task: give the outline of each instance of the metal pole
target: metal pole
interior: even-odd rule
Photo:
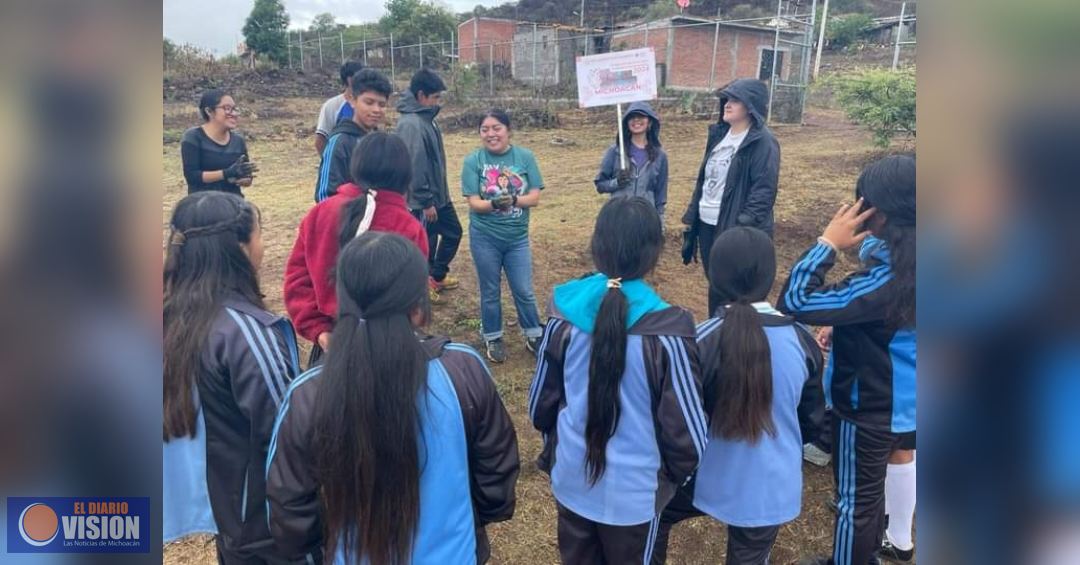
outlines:
[[[900,20],[899,18],[896,34],[892,66],[892,71],[896,71],[898,66],[900,49],[901,36],[903,32],[903,27],[906,10],[906,2],[903,2],[901,8]]]
[[[820,69],[823,45],[825,37],[826,23],[828,14],[829,0],[824,0],[824,3],[816,53],[816,57],[813,69],[812,80],[816,80]]]
[[[580,18],[579,27],[584,28],[585,0],[581,0],[580,14]]]
[[[291,69],[293,68],[291,54],[291,41],[290,36],[287,32],[286,36],[287,50],[289,68]]]
[[[474,63],[479,63],[478,52],[478,17],[474,15],[473,22],[474,22],[473,29],[473,36],[474,58]]]
[[[537,77],[537,25],[535,22],[533,26],[532,43],[533,41],[532,60],[532,76],[534,83],[538,80]]]
[[[323,55],[323,47],[321,35],[321,30],[318,34],[319,50],[319,54],[320,68],[324,68]]]
[[[423,69],[423,43],[422,40],[419,44],[419,68]]]
[[[494,95],[494,82],[493,59],[494,61],[493,52],[494,44],[489,44],[489,89],[491,94]]]
[[[344,64],[345,62],[344,44],[343,39],[343,32],[339,32],[339,37],[341,53],[341,63]]]
[[[617,126],[619,146],[620,166],[621,170],[626,169],[625,154],[625,147],[624,134],[622,124],[622,104],[617,102],[617,118],[618,126]]]
[[[648,44],[649,32],[649,23],[651,22],[646,22],[645,26],[644,39],[644,46],[648,48],[649,42]]]
[[[395,74],[395,66],[394,53],[393,36],[391,32],[389,36],[390,42],[390,49],[391,71],[391,81],[393,81]]]
[[[368,64],[368,51],[367,47],[366,30],[362,38],[363,60],[364,65],[367,66]]]
[[[770,89],[766,122],[772,124],[772,110],[774,99],[776,82],[778,77],[777,64],[779,57],[780,18],[783,0],[778,0],[777,16],[775,22],[774,46],[770,76]]]
[[[304,70],[303,44],[302,34],[302,30],[299,30],[299,41],[298,48],[299,46],[300,66],[301,70]]]
[[[712,58],[709,77],[709,88],[711,91],[714,87],[715,69],[718,43],[720,22],[719,21],[715,23],[714,40],[712,51]]]

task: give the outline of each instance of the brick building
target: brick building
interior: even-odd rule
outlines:
[[[459,24],[457,29],[459,61],[463,63],[488,63],[492,58],[496,65],[510,65],[512,58],[512,42],[518,25],[516,21],[503,19],[479,17],[473,17]]]
[[[774,54],[775,32],[774,28],[735,23],[727,23],[687,16],[675,16],[626,28],[615,33],[611,40],[611,51],[649,46],[654,49],[658,68],[658,83],[669,88],[687,90],[713,90],[737,78],[759,78],[766,81],[770,79],[772,62],[776,57],[780,81],[788,81],[793,74],[798,75],[802,56],[800,49],[782,41],[778,49],[779,56]],[[792,41],[802,37],[801,33],[781,29],[781,40]],[[716,46],[715,66],[710,72],[710,65],[713,61],[714,41]]]

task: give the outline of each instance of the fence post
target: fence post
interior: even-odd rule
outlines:
[[[494,44],[489,44],[489,89],[491,94],[494,95],[494,83],[493,60],[493,52]]]
[[[649,37],[649,26],[650,22],[646,22],[645,26],[644,37],[644,47],[648,47],[649,45],[648,41]]]
[[[774,46],[769,85],[769,96],[766,120],[767,124],[772,124],[772,111],[775,93],[775,88],[778,76],[777,64],[779,57],[780,20],[783,0],[778,0],[778,4],[774,40]]]
[[[393,81],[396,73],[395,72],[394,48],[393,41],[393,36],[390,32],[390,48],[391,70],[391,81]]]
[[[339,32],[339,37],[341,53],[341,63],[344,64],[345,62],[344,44],[343,39],[343,32]]]
[[[300,66],[301,70],[304,70],[303,44],[302,34],[302,30],[298,30],[299,38],[299,42],[298,44],[299,50]]]
[[[714,37],[710,70],[709,77],[709,88],[711,91],[714,87],[715,73],[715,68],[718,43],[720,22],[718,20],[715,24]],[[774,55],[774,62],[775,60],[775,53]]]
[[[291,55],[291,42],[290,35],[287,31],[286,36],[287,52],[289,69],[292,69],[293,67]],[[168,70],[166,65],[166,71]]]
[[[422,69],[423,67],[423,42],[422,39],[419,43],[419,66],[418,68]]]
[[[903,2],[901,8],[900,19],[899,19],[896,33],[892,66],[892,71],[895,72],[898,66],[900,51],[900,44],[904,26],[904,19],[906,12],[906,2]]]
[[[318,34],[319,52],[319,56],[320,68],[324,68],[323,55],[323,47],[321,35],[321,30]]]
[[[533,45],[532,56],[532,78],[534,82],[534,87],[537,80],[537,38],[536,40],[537,32],[537,24],[533,22],[533,28],[532,41]]]
[[[366,34],[365,30],[362,40],[363,56],[363,62],[366,67],[368,63],[367,56]]]

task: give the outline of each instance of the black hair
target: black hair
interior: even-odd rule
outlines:
[[[723,322],[719,329],[719,363],[706,369],[705,381],[716,382],[710,428],[713,436],[731,440],[744,440],[755,444],[764,432],[775,437],[777,432],[772,417],[773,383],[770,346],[757,312],[751,303],[765,301],[775,281],[776,260],[773,242],[765,232],[752,227],[735,227],[723,232],[715,239],[710,254],[709,270],[710,288],[722,298]]]
[[[367,92],[373,92],[389,98],[393,92],[393,87],[390,82],[382,73],[370,68],[363,68],[352,75],[350,86],[350,90],[353,97],[358,97]]]
[[[204,122],[208,122],[211,118],[214,109],[228,93],[221,89],[213,89],[203,92],[198,103],[199,113]]]
[[[438,74],[428,69],[421,69],[412,76],[409,89],[413,95],[418,97],[421,92],[428,96],[447,90],[445,83]]]
[[[912,155],[891,155],[874,162],[864,169],[857,182],[856,193],[864,199],[864,206],[877,208],[877,213],[884,215],[884,223],[874,234],[884,241],[888,250],[897,298],[890,303],[886,310],[886,320],[898,327],[914,327],[916,318],[916,161]]]
[[[509,130],[512,129],[511,124],[511,119],[505,110],[499,109],[490,109],[481,115],[477,123],[477,127],[479,130],[485,120],[490,117],[495,119]]]
[[[356,73],[365,68],[365,66],[362,62],[349,60],[341,65],[339,73],[341,84],[346,86],[349,85],[350,79]]]
[[[590,352],[586,431],[586,468],[591,484],[599,480],[606,468],[606,444],[617,428],[620,415],[619,390],[626,359],[628,301],[620,289],[610,287],[604,295],[597,314]],[[663,238],[660,219],[653,204],[641,197],[610,199],[602,208],[598,216],[591,241],[591,254],[596,269],[610,279],[619,278],[626,281],[642,278],[656,267],[663,247]]]
[[[649,126],[646,132],[646,149],[649,161],[655,160],[661,147],[661,143],[659,137],[659,122],[654,118],[643,112],[635,111],[626,115],[623,120],[622,125],[624,141],[624,150],[626,161],[630,163],[631,139],[631,133],[629,129],[629,122],[631,115],[638,114],[645,116],[649,121]],[[616,145],[618,145],[618,134],[616,134]]]
[[[379,131],[374,131],[362,137],[355,147],[350,158],[350,173],[355,183],[362,187],[362,194],[347,203],[341,216],[341,226],[339,234],[339,246],[343,247],[354,238],[366,210],[367,202],[366,193],[367,189],[386,190],[404,195],[408,192],[411,180],[411,160],[408,148],[398,135]]]
[[[426,385],[427,359],[409,315],[418,311],[428,320],[427,259],[411,241],[391,232],[367,232],[344,246],[337,263],[338,319],[331,338],[333,346],[327,353],[314,410],[313,451],[323,509],[325,555],[333,555],[340,547],[347,562],[359,562],[362,555],[372,563],[408,563],[420,514],[420,415],[416,400]]]
[[[217,191],[206,191],[192,194],[180,200],[172,214],[168,246],[164,264],[163,305],[163,440],[194,435],[197,411],[194,400],[194,390],[202,356],[212,324],[227,296],[234,293],[258,307],[264,307],[255,269],[241,245],[250,242],[259,218],[257,208],[239,196]]]

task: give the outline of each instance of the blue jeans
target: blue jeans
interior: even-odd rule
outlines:
[[[477,273],[481,295],[481,312],[482,334],[485,341],[502,338],[501,277],[505,270],[518,316],[518,322],[525,336],[532,338],[539,337],[543,334],[532,285],[531,251],[528,236],[516,241],[504,241],[482,232],[470,225],[470,248]]]

